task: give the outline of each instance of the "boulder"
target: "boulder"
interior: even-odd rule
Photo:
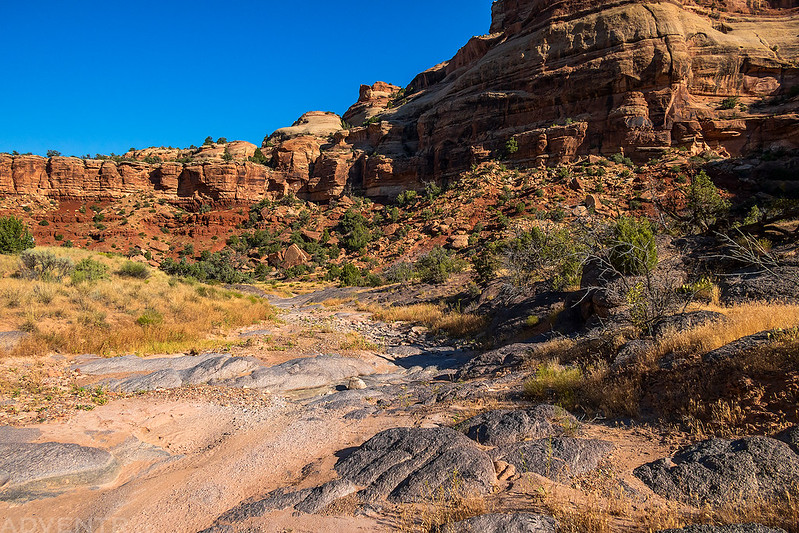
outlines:
[[[799,426],[793,426],[781,432],[774,437],[781,441],[785,442],[790,445],[795,452],[799,454]]]
[[[490,452],[493,458],[503,460],[515,466],[519,474],[531,472],[556,481],[562,482],[595,469],[598,465],[614,448],[613,444],[607,441],[592,439],[580,439],[569,437],[551,437],[542,439],[503,446],[495,449]]]
[[[429,500],[441,491],[447,493],[455,489],[482,494],[489,493],[497,480],[492,459],[472,441],[463,435],[449,428],[393,428],[378,434],[336,465],[336,470],[341,477],[365,488],[359,494],[367,501],[386,499],[393,502],[419,502]]]
[[[469,235],[454,235],[449,238],[451,248],[458,250],[468,248],[469,244]]]
[[[707,440],[686,448],[673,456],[640,466],[634,470],[634,474],[658,494],[667,498],[694,504],[705,503],[715,504],[728,503],[742,504],[780,496],[799,483],[799,457],[786,442],[766,437],[748,437],[736,440],[716,439]]]
[[[446,525],[443,529],[444,533],[558,533],[557,522],[554,518],[530,513],[513,513],[511,514],[486,514]]]
[[[281,266],[286,269],[307,264],[312,257],[304,251],[296,244],[292,244],[284,253]]]
[[[459,424],[456,428],[465,433],[468,437],[485,446],[500,446],[515,443],[523,440],[538,439],[560,435],[566,431],[565,426],[572,430],[576,429],[581,425],[573,416],[563,409],[555,406],[542,404],[527,410],[500,410],[487,412],[469,419]]]

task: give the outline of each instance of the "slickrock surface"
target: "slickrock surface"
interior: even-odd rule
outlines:
[[[799,481],[799,458],[785,442],[765,437],[749,437],[736,440],[716,439],[708,440],[682,450],[673,457],[659,460],[636,468],[635,474],[657,493],[665,497],[690,502],[722,503],[726,501],[739,502],[749,502],[784,494]]]

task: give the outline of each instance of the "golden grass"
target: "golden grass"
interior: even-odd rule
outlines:
[[[487,325],[486,319],[477,315],[453,311],[447,312],[439,306],[431,304],[414,304],[416,305],[383,307],[368,304],[364,309],[372,313],[374,319],[386,322],[408,322],[423,325],[429,328],[435,333],[444,333],[453,337],[466,337],[474,335],[483,330]]]
[[[583,384],[585,379],[583,373],[579,368],[563,366],[556,361],[550,361],[541,365],[530,378],[524,382],[523,389],[526,395],[534,401],[553,402],[568,410],[575,409],[577,401],[577,391]]]
[[[339,348],[342,350],[376,351],[380,349],[378,345],[365,338],[362,334],[355,332],[350,332],[345,335],[345,337],[339,344]]]
[[[728,319],[721,323],[711,323],[690,330],[673,332],[658,343],[656,352],[651,355],[655,357],[671,352],[684,353],[704,353],[718,348],[743,337],[767,330],[782,328],[789,329],[799,325],[799,305],[772,304],[766,303],[748,303],[729,307],[705,306],[701,309],[723,313]]]
[[[143,354],[176,352],[218,346],[225,341],[219,336],[227,330],[240,326],[254,324],[274,317],[274,309],[264,300],[221,288],[197,283],[191,284],[181,282],[153,269],[150,278],[143,280],[114,276],[124,258],[93,255],[83,250],[54,248],[53,253],[78,260],[90,256],[110,267],[110,279],[76,284],[69,281],[48,283],[11,277],[18,259],[12,256],[0,256],[0,307],[2,311],[2,329],[21,329],[31,333],[18,347],[2,355],[41,355],[51,352],[70,354],[91,353],[106,355],[135,352]]]
[[[442,531],[445,525],[492,512],[489,504],[483,495],[472,493],[464,488],[462,479],[456,472],[449,486],[443,486],[431,492],[424,504],[405,506],[401,509],[397,526],[397,531],[426,533]]]
[[[330,298],[321,302],[322,306],[329,308],[337,308],[341,306],[355,301],[355,299],[351,297],[347,298]]]

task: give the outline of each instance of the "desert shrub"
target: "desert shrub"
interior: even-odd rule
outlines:
[[[618,164],[623,164],[626,166],[631,167],[635,166],[633,162],[629,157],[625,157],[623,153],[618,153],[610,156],[608,159]]]
[[[343,266],[338,277],[342,286],[361,286],[363,281],[362,274],[356,266],[350,263],[343,264]]]
[[[415,190],[406,190],[399,194],[397,198],[397,203],[402,207],[410,205],[416,201],[418,194]]]
[[[204,251],[199,261],[191,263],[186,261],[185,257],[178,261],[165,257],[160,266],[161,270],[170,275],[182,277],[191,277],[200,281],[215,280],[225,283],[241,283],[249,280],[250,276],[244,269],[243,261],[229,250],[225,250],[213,253]]]
[[[402,261],[393,264],[384,271],[384,276],[387,281],[391,283],[404,283],[410,281],[415,275],[415,270],[412,264]]]
[[[156,326],[162,324],[164,319],[163,315],[159,311],[151,308],[146,310],[137,318],[136,322],[143,327],[152,326]]]
[[[428,253],[419,257],[415,263],[415,268],[421,280],[428,283],[443,283],[454,273],[463,271],[465,267],[465,262],[459,258],[452,252],[446,250],[440,246],[437,246]]]
[[[443,190],[438,184],[432,182],[428,182],[425,187],[425,196],[428,201],[432,201],[442,194]]]
[[[249,157],[249,161],[254,163],[263,165],[268,166],[270,162],[268,158],[265,156],[260,148],[256,148],[253,156]]]
[[[339,223],[339,229],[344,236],[342,239],[342,243],[347,250],[352,251],[361,251],[372,241],[373,236],[368,226],[368,220],[359,212],[351,209],[346,212]]]
[[[692,179],[688,195],[688,202],[687,206],[689,213],[690,223],[700,231],[706,231],[720,219],[724,218],[729,210],[731,204],[728,200],[722,197],[718,189],[706,173],[703,170]]]
[[[534,282],[544,281],[556,289],[579,284],[586,247],[584,238],[577,228],[557,227],[552,224],[540,227],[535,227],[527,232],[520,232],[505,245],[502,257],[502,262],[508,271],[511,285],[517,289],[529,288]]]
[[[512,155],[518,152],[519,148],[518,141],[514,138],[509,138],[505,145],[505,151],[508,156]]]
[[[83,282],[91,282],[107,278],[108,268],[105,264],[90,258],[84,258],[76,264],[71,277],[73,284],[77,284]]]
[[[651,271],[658,264],[658,258],[654,232],[650,223],[645,219],[637,219],[630,217],[620,217],[613,228],[613,237],[610,243],[610,251],[609,258],[613,267],[621,273],[627,275],[641,275]]]
[[[497,272],[501,266],[501,261],[495,246],[487,246],[481,250],[471,258],[472,265],[477,277],[477,282],[482,285],[486,285],[496,277]]]
[[[33,279],[47,281],[57,281],[71,274],[74,268],[74,262],[69,258],[61,258],[48,251],[25,250],[20,256],[20,272],[22,276],[27,279]]]
[[[739,98],[736,96],[731,96],[724,99],[721,103],[719,108],[723,110],[730,110],[734,109],[738,106],[739,102]]]
[[[24,223],[19,219],[13,216],[0,217],[0,253],[6,254],[17,253],[34,246],[34,240],[32,235]]]
[[[145,264],[132,261],[125,261],[120,268],[117,274],[121,276],[139,279],[145,279],[149,277],[150,273],[149,268]]]

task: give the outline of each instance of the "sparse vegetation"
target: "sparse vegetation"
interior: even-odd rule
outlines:
[[[0,217],[0,253],[7,254],[18,253],[34,246],[34,240],[32,234],[21,220],[13,216]]]
[[[123,353],[166,353],[175,351],[212,347],[225,342],[223,338],[212,336],[230,328],[270,319],[275,315],[272,307],[264,300],[244,296],[236,292],[192,282],[182,283],[161,273],[153,273],[147,280],[105,274],[119,271],[122,265],[119,259],[94,256],[80,249],[33,249],[31,268],[36,274],[20,278],[0,277],[0,307],[6,309],[6,320],[18,327],[30,316],[37,316],[36,329],[12,351],[11,355],[39,356],[54,351],[68,354],[93,353],[108,355]],[[36,279],[50,279],[52,288],[47,297],[36,297],[40,282]],[[17,258],[0,258],[0,272],[13,272]],[[50,269],[51,264],[74,265],[71,282],[65,282],[67,269]]]

